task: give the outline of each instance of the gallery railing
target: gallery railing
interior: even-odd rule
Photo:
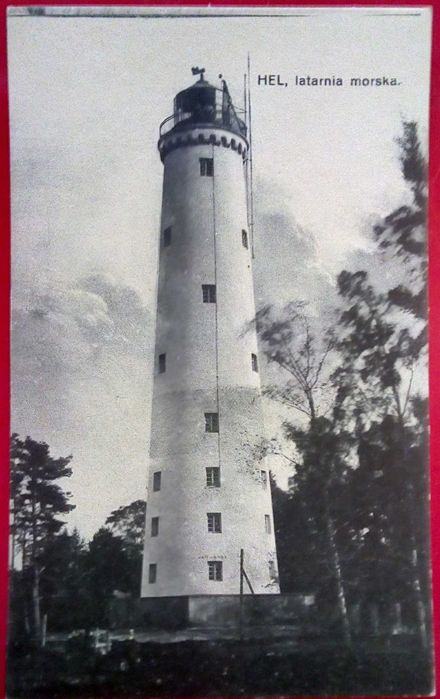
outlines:
[[[240,135],[246,137],[247,129],[245,123],[235,115],[235,111],[229,108],[223,108],[208,106],[189,112],[178,111],[167,117],[160,125],[159,134],[161,138],[174,129],[182,129],[197,125],[213,125],[231,130]]]

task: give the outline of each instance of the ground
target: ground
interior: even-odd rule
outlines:
[[[88,699],[96,697],[197,696],[282,695],[291,696],[392,695],[422,695],[431,693],[431,657],[417,647],[415,639],[394,639],[357,642],[349,649],[330,639],[303,639],[293,636],[272,638],[264,639],[264,629],[259,629],[258,638],[219,637],[208,639],[206,630],[195,632],[191,641],[185,631],[180,639],[173,631],[172,642],[164,636],[143,642],[140,635],[137,640],[114,640],[107,656],[92,652],[79,642],[53,641],[43,650],[25,653],[23,648],[12,647],[9,669],[9,699],[59,699],[69,697]]]

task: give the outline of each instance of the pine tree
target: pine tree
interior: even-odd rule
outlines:
[[[337,345],[343,360],[332,376],[341,393],[349,397],[352,425],[356,420],[359,443],[359,463],[364,465],[359,475],[368,473],[365,464],[374,470],[374,461],[383,462],[388,479],[393,482],[400,507],[382,513],[382,517],[387,519],[389,532],[394,531],[392,545],[396,542],[396,533],[401,532],[397,547],[406,557],[406,563],[417,613],[419,634],[422,645],[428,647],[426,593],[423,588],[424,565],[417,519],[426,519],[426,510],[417,494],[425,478],[426,463],[422,460],[415,464],[414,456],[418,449],[420,427],[419,416],[415,408],[420,399],[412,395],[413,377],[421,348],[421,335],[413,336],[410,328],[403,326],[390,312],[387,295],[377,293],[372,286],[365,271],[351,273],[344,270],[338,277],[339,292],[347,306],[341,313],[339,327],[341,339]],[[374,536],[374,527],[368,526],[369,533]]]
[[[284,427],[285,437],[296,446],[297,458],[290,458],[294,466],[293,493],[302,513],[308,536],[314,545],[309,554],[315,556],[316,579],[321,581],[322,590],[321,597],[327,608],[334,606],[338,610],[339,624],[344,642],[349,645],[351,641],[351,632],[348,612],[346,583],[338,538],[338,504],[347,466],[346,458],[351,447],[350,434],[338,428],[338,410],[341,406],[334,403],[331,420],[321,414],[338,396],[331,392],[327,380],[327,361],[334,344],[330,335],[323,334],[324,339],[320,343],[316,338],[302,304],[289,304],[280,315],[275,314],[272,308],[266,307],[257,314],[256,321],[261,343],[267,359],[278,366],[286,378],[285,382],[271,386],[264,392],[272,398],[292,408],[307,419],[305,428],[296,422],[286,421]],[[330,570],[330,576],[322,573]]]
[[[403,135],[397,139],[400,150],[399,156],[403,178],[411,193],[411,203],[400,206],[375,225],[374,233],[381,249],[394,255],[400,260],[407,279],[412,285],[402,284],[388,291],[388,299],[392,304],[409,312],[416,318],[426,320],[427,285],[426,226],[427,198],[427,166],[419,139],[416,122],[403,121]]]
[[[145,524],[146,502],[143,500],[136,500],[128,505],[120,507],[112,512],[107,518],[105,522],[106,527],[111,531],[113,535],[121,538],[125,544],[133,546],[141,551],[143,546]]]
[[[35,640],[40,640],[42,628],[40,583],[44,562],[45,547],[60,531],[66,522],[58,516],[69,513],[75,506],[68,503],[72,494],[63,491],[56,481],[71,476],[72,471],[69,465],[72,457],[52,458],[48,444],[42,442],[38,442],[27,436],[23,441],[14,433],[11,445],[11,487],[12,519],[11,531],[14,551],[19,550],[23,575],[31,578],[32,633]]]
[[[84,558],[84,562],[88,595],[91,603],[91,621],[97,625],[106,626],[109,622],[109,608],[111,600],[115,591],[130,594],[134,596],[139,595],[142,559],[141,551],[126,542],[120,536],[115,536],[104,526],[99,529],[92,538]]]
[[[42,554],[43,565],[40,585],[42,611],[47,614],[48,626],[51,630],[69,630],[88,627],[91,608],[87,587],[87,580],[85,565],[86,545],[75,528],[71,534],[64,529],[47,541]]]

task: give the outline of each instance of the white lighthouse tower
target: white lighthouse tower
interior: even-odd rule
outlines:
[[[269,472],[264,462],[255,458],[255,448],[264,434],[256,331],[248,329],[255,316],[251,244],[248,220],[246,166],[248,147],[245,124],[237,115],[224,80],[220,89],[206,82],[202,70],[196,83],[176,95],[173,114],[161,124],[158,146],[164,169],[157,308],[156,347],[147,510],[141,597],[166,598],[229,595],[244,593],[263,595],[279,593]]]

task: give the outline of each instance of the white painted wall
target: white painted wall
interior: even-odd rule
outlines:
[[[156,374],[154,382],[150,463],[142,594],[147,597],[184,595],[239,594],[240,548],[245,551],[245,569],[257,594],[279,593],[278,584],[272,580],[269,571],[270,560],[277,569],[270,486],[263,487],[259,475],[261,469],[268,470],[264,462],[256,462],[252,450],[264,436],[259,374],[252,371],[251,353],[258,354],[255,330],[246,329],[255,316],[250,239],[248,250],[242,246],[242,229],[248,229],[244,167],[242,155],[230,147],[231,137],[246,150],[245,140],[225,130],[196,128],[184,134],[196,140],[199,134],[214,135],[218,143],[225,137],[227,146],[209,144],[181,145],[165,155],[161,230],[156,341]],[[220,434],[205,433],[204,412],[219,412]],[[221,466],[221,488],[207,487],[205,469],[209,466]],[[208,533],[206,512],[222,512],[222,533]],[[208,580],[208,560],[222,560],[223,581]],[[202,287],[204,283],[217,285],[217,305],[202,302]],[[200,157],[214,157],[214,177],[200,176]],[[172,225],[172,241],[170,247],[163,248],[162,231]],[[157,356],[166,352],[166,373],[157,374]],[[153,492],[153,474],[156,470],[162,473],[161,492]],[[157,581],[153,585],[147,581],[150,563],[157,564]],[[151,517],[159,517],[159,536],[151,537]],[[271,534],[265,531],[265,514],[271,515]]]

